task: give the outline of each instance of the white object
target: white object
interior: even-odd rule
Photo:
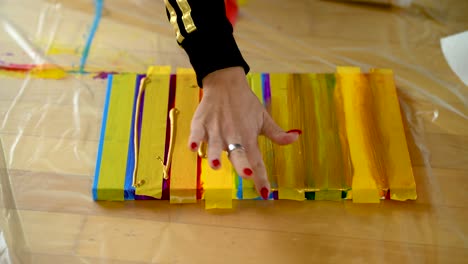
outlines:
[[[448,63],[451,68],[468,87],[468,31],[467,31],[441,39],[441,45],[442,51]]]

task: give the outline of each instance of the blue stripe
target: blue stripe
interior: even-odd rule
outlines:
[[[137,153],[135,153],[133,144],[134,134],[135,136],[134,130],[136,111],[139,111],[139,109],[136,109],[137,102],[139,89],[140,85],[139,84],[144,75],[138,75],[136,79],[136,83],[133,108],[132,119],[130,130],[130,134],[129,139],[127,160],[126,175],[124,189],[124,200],[135,200],[135,190],[133,186],[133,176],[134,164],[136,157]]]
[[[239,199],[243,199],[243,180],[241,176],[240,178],[240,176],[236,174],[237,180],[238,178],[237,193],[237,198]]]
[[[95,0],[95,15],[94,19],[89,35],[82,53],[82,55],[80,63],[80,73],[83,73],[86,62],[92,42],[93,42],[94,36],[96,32],[102,15],[103,5],[103,0]]]
[[[262,94],[262,102],[264,106],[266,106],[265,103],[265,93],[264,89],[265,89],[264,81],[265,77],[263,73],[261,75],[260,73],[261,79],[261,84],[262,90],[261,88]]]
[[[265,80],[265,75],[263,72],[261,75],[261,85],[262,89],[261,87],[262,96],[261,99],[262,97],[262,102],[265,107],[265,84],[264,86]]]
[[[111,95],[111,90],[112,86],[113,76],[111,73],[108,77],[108,80],[105,100],[102,119],[101,131],[99,144],[98,149],[96,166],[95,170],[95,174],[92,192],[93,194],[93,198],[94,200],[98,200],[97,190],[98,186],[99,179],[99,175],[101,164],[103,147],[106,127],[107,120],[109,107],[109,103]]]

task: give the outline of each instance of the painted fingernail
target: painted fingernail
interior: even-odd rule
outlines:
[[[248,176],[251,176],[253,172],[252,171],[251,169],[247,168],[244,169],[244,174]]]
[[[191,144],[191,148],[194,149],[196,149],[198,147],[197,143],[193,142]]]
[[[286,132],[289,133],[296,133],[300,135],[302,134],[302,130],[298,129],[293,129]]]
[[[212,161],[212,163],[214,167],[218,167],[220,165],[220,161],[217,159],[216,159]]]
[[[264,186],[261,190],[261,195],[264,200],[267,200],[268,199],[268,195],[269,193],[267,188],[265,187]]]

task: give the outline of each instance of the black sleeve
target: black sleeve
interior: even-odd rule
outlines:
[[[165,0],[167,14],[169,20],[174,28],[178,44],[185,50],[197,75],[198,86],[202,87],[202,81],[205,76],[214,71],[225,68],[239,66],[243,67],[246,75],[250,70],[239,49],[233,35],[233,28],[226,16],[225,5],[224,0]]]

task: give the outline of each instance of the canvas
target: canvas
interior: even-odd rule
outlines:
[[[358,67],[338,67],[336,73],[249,73],[247,77],[253,91],[277,123],[284,128],[297,128],[304,131],[298,141],[288,146],[277,146],[264,136],[259,136],[259,146],[262,152],[272,190],[269,199],[341,201],[347,199],[360,203],[378,203],[382,198],[403,201],[416,199],[416,189],[392,70],[375,69],[363,74]],[[144,74],[113,74],[109,76],[93,190],[94,200],[112,200],[116,201],[154,199],[168,200],[172,203],[192,203],[204,199],[206,208],[232,208],[232,199],[261,199],[251,180],[243,179],[236,174],[229,161],[227,155],[223,154],[223,169],[216,171],[211,169],[201,149],[197,155],[186,148],[191,120],[203,95],[196,82],[195,73],[190,69],[178,69],[174,75],[169,67],[153,66]]]

